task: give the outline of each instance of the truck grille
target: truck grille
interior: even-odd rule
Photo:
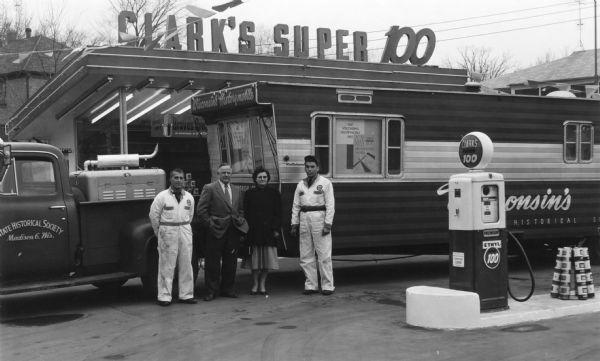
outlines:
[[[102,193],[101,200],[122,200],[127,198],[126,190],[112,190],[110,191],[103,191]]]
[[[147,188],[145,189],[134,189],[133,191],[133,195],[134,199],[154,198],[156,195],[156,189],[152,188]]]

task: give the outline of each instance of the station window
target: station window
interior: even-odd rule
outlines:
[[[233,174],[252,174],[255,167],[263,166],[263,135],[261,129],[261,117],[247,116],[249,117],[239,117],[220,122],[218,128],[218,132],[221,161],[227,163],[231,164]]]
[[[403,122],[401,117],[393,117],[373,115],[339,114],[319,115],[313,117],[312,138],[315,156],[320,160],[321,173],[337,177],[369,177],[378,178],[400,176],[402,172],[402,156]]]
[[[563,155],[565,163],[588,163],[592,161],[593,155],[593,141],[594,137],[592,124],[588,122],[568,121],[564,123],[564,148]]]

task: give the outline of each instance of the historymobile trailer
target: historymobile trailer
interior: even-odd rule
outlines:
[[[279,251],[286,256],[298,254],[298,241],[289,235],[291,204],[296,183],[304,177],[303,156],[314,153],[320,161],[321,174],[333,180],[336,199],[333,254],[414,252],[425,253],[446,253],[448,242],[447,184],[450,175],[465,172],[458,158],[458,142],[467,133],[477,130],[486,134],[494,141],[494,157],[487,170],[503,174],[506,181],[507,229],[528,247],[582,242],[591,247],[594,259],[600,257],[600,132],[594,132],[600,124],[600,101],[592,99],[531,96],[436,90],[409,90],[344,86],[258,82],[192,97],[192,113],[205,119],[208,129],[209,157],[214,170],[220,162],[232,163],[234,183],[250,186],[253,167],[264,166],[270,171],[273,184],[281,189],[284,212],[284,244]]]

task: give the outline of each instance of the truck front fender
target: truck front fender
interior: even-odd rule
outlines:
[[[156,252],[157,240],[151,225],[149,221],[145,219],[140,219],[126,225],[123,229],[120,236],[121,254],[121,265],[123,270],[134,273],[140,276],[144,276],[147,271],[149,252]]]

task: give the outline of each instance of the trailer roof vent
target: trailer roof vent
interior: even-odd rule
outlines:
[[[337,89],[336,91],[339,103],[351,103],[368,104],[372,104],[373,91],[367,90],[343,89]]]

